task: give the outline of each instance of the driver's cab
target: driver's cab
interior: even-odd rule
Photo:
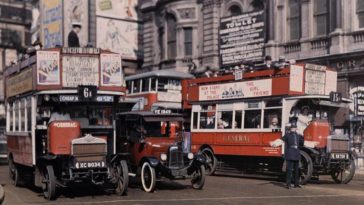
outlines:
[[[140,111],[136,112],[127,112],[118,114],[117,127],[117,144],[122,146],[116,146],[119,148],[132,154],[136,164],[143,156],[154,156],[159,158],[161,152],[166,152],[171,145],[184,141],[182,138],[182,129],[183,117],[179,114],[156,114],[152,112],[144,111]]]
[[[332,102],[328,96],[301,96],[299,97],[293,97],[285,99],[285,123],[296,123],[297,127],[297,132],[305,137],[305,141],[314,143],[316,148],[322,148],[326,147],[327,143],[327,139],[330,135],[334,135],[338,133],[342,135],[346,134],[339,121],[344,121],[347,119],[339,119],[346,116],[341,113],[347,113],[349,109],[350,100],[344,99],[340,102]]]

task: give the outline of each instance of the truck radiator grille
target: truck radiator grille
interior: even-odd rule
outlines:
[[[172,168],[180,168],[184,166],[183,151],[184,150],[180,149],[176,146],[171,146],[169,150],[169,167]]]
[[[73,153],[71,153],[75,156],[86,156],[84,155],[91,156],[106,155],[107,151],[107,145],[105,144],[73,144]]]

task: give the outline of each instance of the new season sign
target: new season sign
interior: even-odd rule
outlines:
[[[259,80],[251,81],[239,82],[220,84],[201,86],[199,88],[199,101],[220,100],[231,99],[242,98],[246,98],[257,97],[268,96],[272,94],[272,79],[266,79],[264,80]]]

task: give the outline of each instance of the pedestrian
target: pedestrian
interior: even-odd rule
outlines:
[[[297,188],[301,188],[301,185],[299,183],[299,164],[301,157],[300,153],[300,149],[304,144],[304,140],[303,136],[297,133],[297,125],[294,123],[292,123],[290,128],[290,132],[284,135],[282,139],[285,143],[285,148],[284,157],[286,161],[286,187],[287,189],[291,189],[292,175],[294,172],[294,187]]]
[[[72,25],[72,29],[68,35],[68,47],[80,47],[79,39],[78,34],[81,30],[82,26],[81,27],[81,23],[77,22],[73,22]]]

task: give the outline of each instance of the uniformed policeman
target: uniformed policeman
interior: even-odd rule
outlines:
[[[291,189],[292,173],[294,173],[294,187],[297,188],[301,188],[301,185],[299,185],[299,162],[301,158],[300,152],[300,148],[304,146],[304,140],[303,136],[298,134],[297,131],[297,125],[294,123],[292,123],[290,128],[290,132],[283,136],[282,140],[285,142],[285,149],[286,171],[286,185],[287,189]]]
[[[77,22],[73,22],[72,25],[72,29],[69,34],[68,37],[68,47],[80,47],[79,39],[78,34],[80,32],[81,28],[82,28],[81,23]]]

